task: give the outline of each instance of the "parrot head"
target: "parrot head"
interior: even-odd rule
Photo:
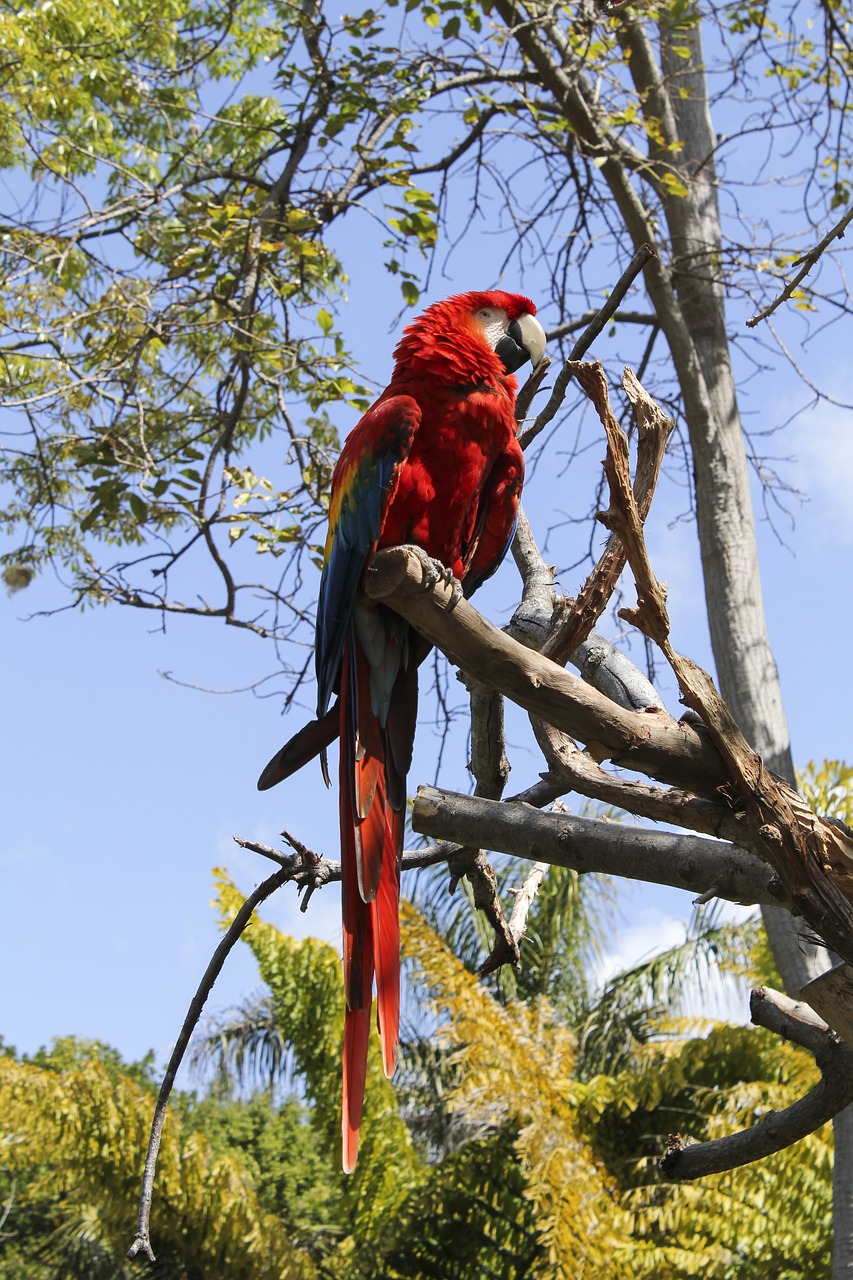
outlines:
[[[536,316],[536,307],[527,297],[498,290],[460,294],[434,304],[408,326],[395,352],[398,369],[453,381],[511,375],[530,360],[535,369],[545,354],[546,336]]]
[[[545,333],[535,315],[535,306],[530,300],[518,295],[494,291],[488,293],[467,295],[471,299],[484,299],[473,311],[473,320],[503,365],[507,373],[514,373],[530,360],[534,370],[544,357],[546,341]]]

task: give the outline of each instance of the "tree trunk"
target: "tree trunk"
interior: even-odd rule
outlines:
[[[677,44],[692,48],[689,62],[672,53],[669,32],[661,30],[661,63],[679,140],[684,144],[679,160],[689,186],[688,196],[667,198],[667,217],[671,235],[673,283],[703,374],[713,414],[688,423],[691,441],[706,602],[720,691],[744,733],[772,770],[795,786],[790,740],[776,664],[770,647],[763,607],[747,461],[726,332],[723,285],[720,268],[722,248],[714,156],[716,143],[707,100],[699,25],[688,32],[678,31]],[[805,984],[830,966],[830,956],[803,937],[794,918],[782,908],[766,907],[761,910],[774,957],[788,993],[796,997]],[[848,1108],[835,1121],[833,1280],[853,1274],[853,1108]]]

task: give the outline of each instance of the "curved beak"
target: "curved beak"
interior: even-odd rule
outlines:
[[[526,313],[510,324],[506,335],[497,344],[495,349],[508,373],[516,372],[529,358],[534,369],[539,365],[544,356],[546,347],[546,335],[539,321],[532,315]]]

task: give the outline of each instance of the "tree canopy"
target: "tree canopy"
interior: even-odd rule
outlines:
[[[606,15],[587,4],[565,7],[563,24],[531,5],[386,4],[338,18],[317,3],[268,5],[249,0],[221,11],[202,4],[104,6],[58,3],[3,10],[0,34],[7,64],[0,153],[15,203],[3,226],[2,403],[9,410],[3,456],[6,580],[18,588],[50,560],[63,567],[75,598],[202,613],[281,637],[293,634],[312,598],[297,590],[318,535],[335,442],[335,404],[362,407],[369,394],[352,368],[334,316],[353,242],[367,241],[412,305],[441,262],[489,228],[505,268],[534,279],[557,334],[568,334],[624,266],[626,241],[657,243],[661,261],[646,272],[648,298],[621,312],[622,355],[654,375],[662,394],[683,398],[690,433],[699,410],[686,389],[691,341],[703,363],[701,318],[691,319],[689,279],[700,280],[693,203],[727,190],[711,292],[765,301],[815,225],[848,199],[849,156],[845,144],[849,57],[844,6],[798,6],[777,17],[769,6],[729,5],[703,16],[685,3]],[[759,163],[766,183],[793,152],[803,207],[768,225],[758,189],[744,182]],[[834,315],[847,310],[842,278],[827,269],[814,296],[806,283],[793,305]],[[693,139],[684,102],[721,111],[722,131]],[[662,331],[671,354],[655,363],[656,336]],[[752,365],[768,358],[752,343]]]

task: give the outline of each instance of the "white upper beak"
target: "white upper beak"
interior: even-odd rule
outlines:
[[[532,315],[525,313],[516,322],[521,333],[521,344],[529,355],[534,369],[539,365],[544,357],[546,348],[546,335],[539,321]]]

